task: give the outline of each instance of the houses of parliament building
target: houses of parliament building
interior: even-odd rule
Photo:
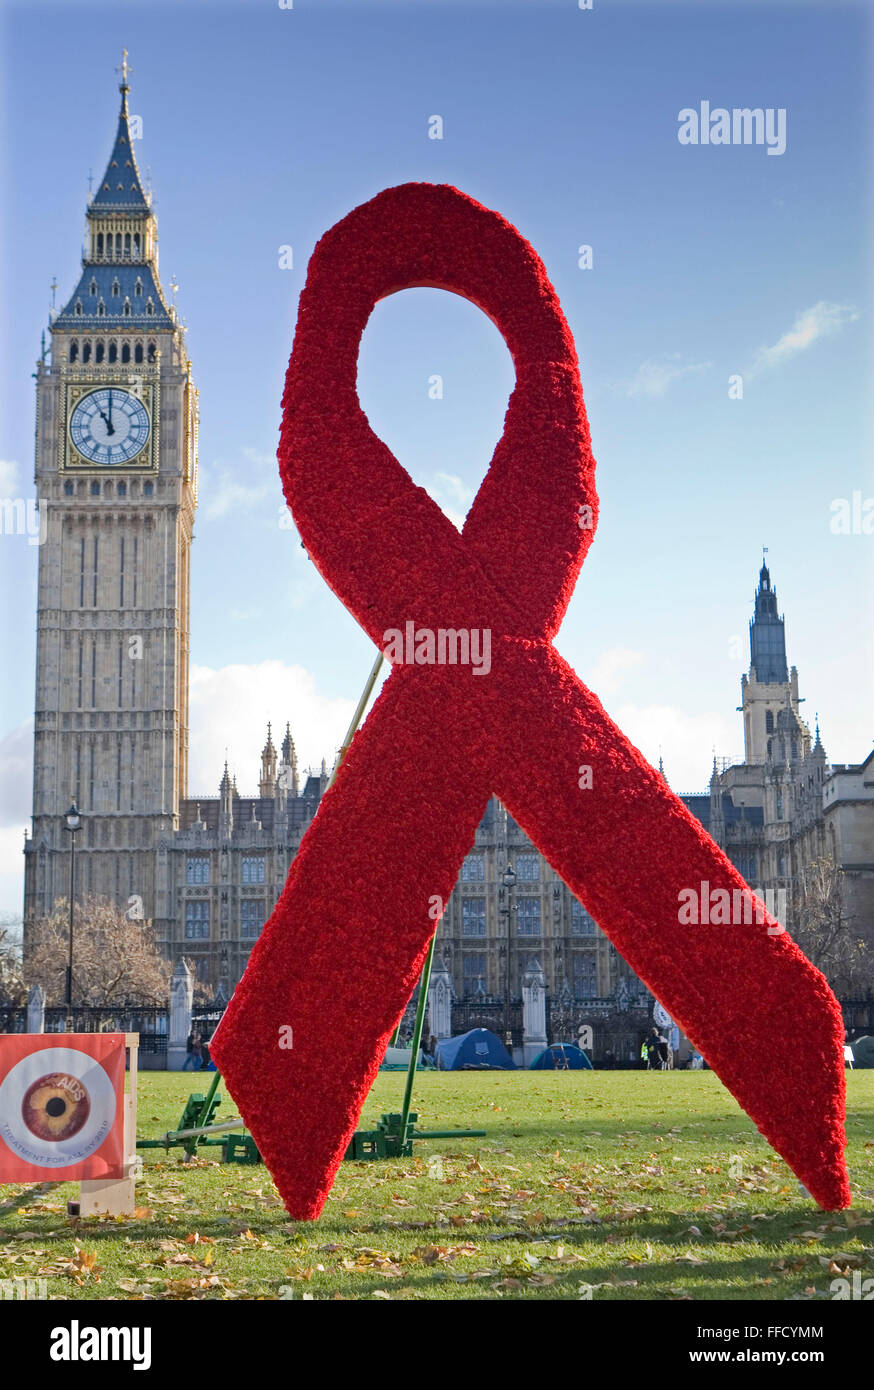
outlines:
[[[260,769],[238,769],[259,782],[256,794],[240,793],[233,771],[216,769],[217,796],[193,801],[187,794],[190,552],[197,495],[197,396],[183,328],[159,278],[156,219],[133,152],[125,62],[117,130],[106,172],[89,199],[82,273],[69,299],[51,321],[51,351],[37,363],[35,481],[47,528],[39,556],[32,830],[25,843],[25,929],[68,893],[70,847],[64,817],[72,799],[83,816],[76,843],[77,893],[101,895],[152,921],[162,953],[194,962],[203,983],[230,993],[275,902],[327,783],[326,771],[301,773],[290,728],[267,729]],[[842,868],[852,910],[869,931],[874,911],[874,753],[858,766],[829,766],[817,724],[813,735],[801,716],[797,670],[787,667],[784,624],[766,565],[761,565],[750,632],[750,669],[741,682],[745,762],[713,771],[708,791],[682,798],[756,891],[787,889],[791,932],[793,892],[807,864],[826,855]],[[490,801],[439,929],[439,951],[457,997],[503,996],[508,975],[513,998],[526,968],[539,961],[550,992],[575,1000],[648,997],[592,919],[497,801]],[[503,886],[508,864],[516,874],[513,888]]]

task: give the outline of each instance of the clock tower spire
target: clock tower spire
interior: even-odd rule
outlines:
[[[111,155],[86,207],[86,240],[80,277],[69,299],[51,321],[51,356],[37,363],[36,487],[46,535],[39,554],[33,828],[25,847],[25,923],[47,914],[67,890],[69,847],[62,814],[73,799],[82,814],[82,832],[76,837],[77,897],[90,893],[113,899],[131,914],[155,919],[162,893],[159,849],[178,825],[180,802],[187,793],[189,618],[189,558],[196,498],[197,402],[183,328],[162,290],[158,272],[156,219],[134,155],[143,125],[128,109],[130,67],[124,50],[120,70],[121,105]],[[156,919],[159,941],[167,926]]]

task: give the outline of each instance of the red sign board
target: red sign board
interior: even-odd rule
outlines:
[[[0,1182],[57,1181],[124,1177],[124,1104],[125,1034],[8,1034],[0,1036]]]

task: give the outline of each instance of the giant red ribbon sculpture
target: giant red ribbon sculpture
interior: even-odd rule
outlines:
[[[540,258],[510,223],[450,186],[409,184],[384,191],[340,221],[319,242],[310,261],[286,383],[279,455],[284,489],[307,551],[328,583],[380,648],[389,630],[491,632],[491,671],[461,664],[397,664],[325,796],[213,1043],[213,1054],[293,1217],[311,1220],[319,1215],[390,1037],[415,986],[435,927],[428,905],[448,899],[491,795],[497,796],[824,1208],[845,1207],[843,1026],[839,1007],[825,980],[769,914],[758,924],[681,926],[677,907],[684,889],[750,893],[731,863],[616,726],[552,645],[593,534],[597,510],[593,461],[573,339]],[[407,287],[440,287],[464,296],[489,315],[506,339],[517,373],[502,436],[461,534],[372,432],[355,393],[360,338],[376,301]],[[784,1049],[787,1035],[805,1039],[804,1048]]]

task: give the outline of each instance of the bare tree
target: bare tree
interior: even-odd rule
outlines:
[[[19,924],[19,920],[8,914],[3,914],[0,918],[0,1004],[19,1005],[25,1003],[26,995],[22,971],[20,935],[11,929]]]
[[[813,860],[803,871],[796,900],[796,941],[809,959],[824,973],[835,991],[846,996],[862,990],[871,970],[870,951],[856,929],[846,903],[842,871],[830,857]]]
[[[129,1004],[166,1004],[169,989],[170,965],[158,954],[151,922],[131,918],[112,901],[89,895],[74,908],[73,1003],[94,1006]],[[50,916],[38,921],[27,930],[25,974],[28,984],[41,983],[48,1004],[64,1003],[68,952],[69,902],[62,899],[57,901]]]

